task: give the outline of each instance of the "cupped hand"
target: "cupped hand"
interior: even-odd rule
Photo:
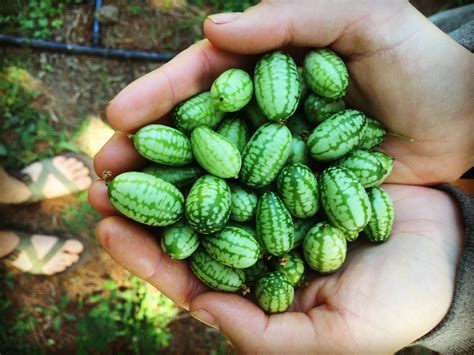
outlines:
[[[462,247],[463,233],[458,208],[446,193],[429,188],[394,185],[383,185],[394,203],[396,217],[392,236],[385,244],[375,245],[363,242],[351,247],[344,266],[334,274],[316,277],[297,294],[291,312],[268,316],[250,301],[237,294],[227,294],[211,291],[196,279],[185,261],[172,261],[161,251],[157,235],[122,217],[112,215],[99,223],[97,230],[98,239],[108,253],[119,263],[160,290],[180,306],[190,310],[192,315],[206,323],[218,328],[240,352],[320,353],[331,352],[392,353],[409,344],[433,329],[444,317],[452,301],[456,268]]]

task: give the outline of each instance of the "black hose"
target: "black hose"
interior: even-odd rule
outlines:
[[[123,58],[128,59],[137,59],[155,61],[168,61],[173,58],[176,54],[159,52],[143,51],[127,50],[87,46],[71,44],[61,42],[40,40],[41,39],[32,39],[16,36],[0,34],[0,43],[20,45],[49,50],[67,52],[81,54],[98,55],[96,56]]]
[[[93,26],[92,31],[92,46],[97,48],[100,44],[100,23],[98,19],[94,16]],[[99,11],[102,5],[102,0],[96,0],[95,5],[95,12]]]

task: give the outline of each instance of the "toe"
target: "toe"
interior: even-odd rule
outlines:
[[[62,250],[66,251],[69,253],[76,254],[80,254],[84,249],[84,248],[83,244],[79,241],[75,239],[68,239],[64,244]]]
[[[89,188],[92,184],[92,180],[90,176],[86,175],[87,176],[83,176],[75,180],[75,184],[79,189],[84,190]]]

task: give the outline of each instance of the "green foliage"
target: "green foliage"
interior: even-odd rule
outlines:
[[[243,11],[247,8],[256,4],[261,1],[255,0],[195,0],[191,2],[197,6],[201,7],[206,6],[211,8],[213,12]]]
[[[86,354],[92,352],[104,352],[111,349],[112,344],[120,344],[120,350],[128,353],[139,354],[150,354],[161,348],[168,346],[171,336],[166,327],[177,313],[177,308],[172,301],[162,295],[152,291],[144,282],[133,276],[130,280],[131,288],[119,288],[114,280],[107,280],[104,284],[104,288],[107,292],[107,298],[101,294],[91,295],[85,303],[94,305],[88,314],[77,322],[78,338],[77,336],[79,354]]]
[[[100,216],[91,206],[88,202],[87,191],[76,194],[76,203],[68,205],[61,211],[61,216],[68,230],[75,234],[87,238],[92,234],[95,239],[95,225],[100,221]]]
[[[53,156],[58,153],[66,151],[75,151],[79,150],[70,141],[69,134],[65,131],[55,129],[52,119],[43,112],[32,107],[32,103],[41,98],[41,93],[38,88],[39,84],[22,68],[3,63],[3,68],[0,73],[0,158],[5,169],[19,169],[36,160]]]

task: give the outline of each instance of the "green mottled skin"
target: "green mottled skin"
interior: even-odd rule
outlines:
[[[320,189],[322,205],[328,217],[333,225],[341,229],[349,231],[360,231],[366,226],[371,217],[371,206],[366,191],[355,175],[347,169],[338,166],[334,166],[324,170],[320,178]]]
[[[215,290],[227,292],[234,292],[242,288],[244,284],[245,278],[244,272],[240,269],[233,268],[225,265],[215,260],[202,249],[198,249],[190,258],[190,267],[194,274],[206,285]]]
[[[285,164],[291,152],[291,148],[292,138],[291,133],[286,126],[272,123],[268,123],[258,129],[251,138],[246,146],[242,155],[242,159],[241,180],[248,186],[258,188],[270,184],[276,177]]]
[[[390,175],[393,169],[394,162],[394,158],[382,152],[381,152],[376,151],[372,152],[372,155],[376,157],[382,165],[385,172],[385,173],[379,180],[375,185],[377,186],[382,184]]]
[[[111,204],[120,212],[127,217],[132,219],[140,223],[152,226],[164,226],[173,224],[182,218],[183,214],[184,198],[181,192],[173,185],[161,179],[145,173],[137,172],[126,172],[115,177],[112,181],[107,184],[108,190],[108,194]]]
[[[294,163],[288,165],[283,169],[278,177],[278,191],[287,209],[294,217],[303,218],[313,217],[319,209],[319,193],[317,180],[312,171],[305,165],[298,163]]]
[[[344,234],[347,242],[352,242],[358,239],[360,232],[358,231],[344,231]]]
[[[250,128],[254,131],[255,131],[259,128],[266,123],[268,123],[268,119],[265,115],[265,114],[260,108],[255,98],[253,98],[249,103],[248,105],[244,107],[244,111],[248,119],[249,127]]]
[[[341,99],[331,99],[327,98],[311,93],[307,98],[304,104],[304,109],[306,118],[311,124],[316,125],[323,122],[334,114],[341,111],[345,109],[345,102]]]
[[[386,134],[385,130],[379,121],[368,117],[366,117],[367,123],[367,127],[365,131],[364,135],[359,145],[359,149],[370,150],[380,145],[384,141]]]
[[[314,93],[324,97],[335,99],[345,96],[349,82],[349,77],[347,69],[341,58],[337,56],[334,52],[328,49],[318,49],[309,52],[305,58],[304,65],[304,76],[308,85]]]
[[[251,220],[255,214],[258,202],[258,197],[256,193],[242,186],[235,184],[231,184],[231,212],[230,219],[239,222],[243,222]]]
[[[292,303],[294,298],[294,288],[286,275],[278,271],[274,271],[267,274],[258,281],[255,288],[255,295],[257,302],[261,309],[268,313],[277,313],[286,311]]]
[[[180,167],[166,166],[157,164],[153,164],[144,169],[143,172],[154,176],[162,179],[172,184],[180,189],[190,185],[196,181],[199,177],[205,174],[205,171],[201,167],[195,166],[188,166]]]
[[[392,201],[386,192],[380,188],[374,187],[367,190],[367,192],[372,209],[372,216],[368,224],[364,229],[364,232],[371,242],[382,242],[387,240],[391,234],[394,220],[394,211]]]
[[[386,172],[380,162],[372,153],[362,150],[354,150],[336,162],[336,164],[349,170],[358,178],[360,183],[366,188],[377,185],[380,180],[385,174]]]
[[[192,150],[197,161],[206,171],[218,177],[225,178],[237,178],[242,164],[241,155],[238,149],[226,138],[205,126],[201,126],[193,130],[191,137]]]
[[[237,117],[232,117],[224,120],[216,132],[218,133],[226,138],[235,146],[236,146],[240,153],[242,153],[249,139],[249,132],[245,121]]]
[[[295,236],[293,248],[296,248],[301,245],[307,233],[316,223],[316,219],[314,218],[307,219],[293,218],[294,228],[294,234]]]
[[[173,259],[179,260],[187,258],[192,255],[199,245],[199,234],[183,222],[179,222],[164,229],[161,241],[161,248],[166,255]]]
[[[262,57],[256,64],[254,74],[254,78],[255,96],[259,106],[266,116],[271,121],[283,122],[294,113],[298,106],[300,94],[300,81],[296,65],[293,59],[287,54],[280,52],[272,52]]]
[[[308,138],[307,143],[312,157],[317,160],[326,161],[334,160],[343,156],[358,146],[363,136],[367,123],[365,116],[361,112],[354,110],[344,110],[335,114],[316,127]]]
[[[300,81],[300,94],[299,105],[300,105],[306,100],[308,93],[309,95],[310,90],[308,86],[304,77],[304,69],[303,67],[299,67],[297,68]]]
[[[245,276],[245,281],[247,286],[249,286],[253,287],[259,279],[269,272],[268,268],[264,261],[260,258],[254,265],[248,268],[243,269]]]
[[[286,123],[287,126],[293,135],[296,135],[302,137],[307,137],[311,131],[312,127],[306,119],[303,113],[299,110],[287,120]]]
[[[231,195],[230,189],[224,180],[211,175],[205,175],[197,180],[193,185],[186,199],[185,212],[189,225],[198,232],[204,234],[208,234],[216,232],[223,228],[228,220],[230,215]]]
[[[258,239],[262,240],[265,246],[265,249],[272,255],[280,256],[286,253],[293,247],[294,241],[294,228],[292,219],[290,214],[277,194],[272,192],[268,192],[260,197],[257,209],[256,222],[256,227]]]
[[[139,154],[151,161],[167,165],[178,166],[182,166],[191,163],[193,159],[191,144],[190,140],[181,132],[173,128],[167,126],[155,124],[152,124],[139,129],[133,137],[133,142],[135,147]]]
[[[301,256],[295,251],[291,251],[285,254],[280,258],[272,258],[271,261],[274,270],[284,273],[288,278],[292,286],[296,286],[301,280],[304,274],[305,269],[303,260]]]
[[[261,255],[266,254],[268,254],[268,252],[265,248],[264,242],[263,241],[257,234],[256,229],[254,225],[254,223],[243,223],[239,222],[229,221],[226,226],[231,226],[240,228],[245,230],[251,234],[257,241],[260,245]]]
[[[287,165],[295,163],[300,163],[305,165],[309,165],[311,163],[309,151],[307,146],[304,140],[297,136],[293,136],[292,141],[292,149],[289,157],[287,161]]]
[[[210,92],[212,103],[218,110],[226,112],[235,112],[246,106],[252,97],[253,93],[253,86],[252,79],[248,73],[240,69],[229,69],[222,73],[212,84]]]
[[[304,257],[309,266],[320,273],[330,273],[335,271],[341,267],[345,260],[347,249],[346,239],[343,231],[326,223],[319,223],[312,228],[310,230],[305,238],[303,245]]]
[[[210,92],[206,91],[196,95],[183,102],[176,107],[174,113],[175,127],[188,134],[198,126],[204,125],[212,129],[216,128],[220,123],[224,117],[225,113],[222,111],[216,109],[212,104]]]
[[[246,268],[255,264],[260,257],[260,247],[258,242],[250,233],[243,229],[235,227],[226,227],[214,234],[203,236],[201,242],[205,250],[216,260],[228,266],[239,268]]]

